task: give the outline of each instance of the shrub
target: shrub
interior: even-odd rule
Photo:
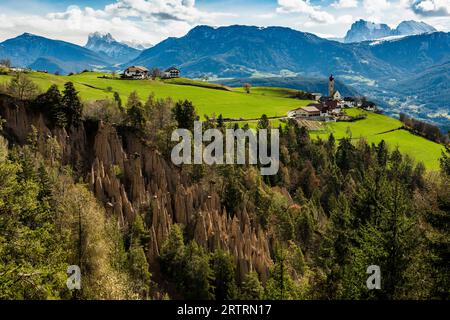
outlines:
[[[89,101],[84,104],[84,118],[87,119],[97,121],[102,121],[106,123],[113,124],[122,124],[124,121],[124,114],[120,110],[115,101],[109,100],[99,100],[97,101]]]

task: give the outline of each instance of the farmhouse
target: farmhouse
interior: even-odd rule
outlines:
[[[361,106],[364,110],[371,111],[373,112],[377,111],[376,104],[370,101],[364,101]]]
[[[147,79],[149,75],[149,70],[146,68],[142,66],[132,66],[130,67],[129,67],[125,70],[123,75],[125,78],[140,79]]]
[[[326,116],[331,109],[325,104],[321,103],[312,103],[307,106],[309,107],[313,107],[317,108],[320,112],[320,116]]]
[[[302,107],[288,112],[288,117],[291,118],[317,118],[321,116],[321,112],[317,107],[313,106],[309,106],[305,107]]]
[[[344,107],[348,108],[357,107],[358,105],[358,103],[354,97],[346,97],[342,100],[344,100]]]
[[[172,67],[164,71],[163,76],[163,78],[169,79],[174,78],[179,78],[181,73],[180,70],[174,67]]]
[[[319,101],[322,96],[322,94],[318,93],[311,93],[312,96],[315,101]]]

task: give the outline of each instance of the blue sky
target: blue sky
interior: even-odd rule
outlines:
[[[324,37],[342,37],[354,21],[360,19],[386,23],[394,27],[402,20],[411,19],[424,21],[443,31],[450,31],[450,0],[246,0],[100,0],[96,1],[84,0],[0,0],[0,41],[28,32],[81,44],[85,43],[89,33],[97,31],[102,32],[110,32],[116,38],[123,41],[132,41],[145,44],[154,44],[170,36],[182,36],[196,25],[205,24],[215,26],[238,24],[265,26],[277,25],[314,33]]]

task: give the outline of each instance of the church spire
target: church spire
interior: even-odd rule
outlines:
[[[335,91],[334,83],[335,79],[333,75],[330,75],[329,80],[329,96],[331,99],[334,95]]]

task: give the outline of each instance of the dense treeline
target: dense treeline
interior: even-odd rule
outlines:
[[[105,211],[98,203],[86,186],[73,180],[71,169],[60,165],[59,159],[60,150],[55,138],[50,138],[42,155],[34,147],[35,134],[30,134],[30,144],[24,147],[13,146],[9,149],[4,138],[0,137],[0,299],[128,299],[144,297],[134,284],[143,280],[135,272],[135,261],[141,253],[130,250],[126,251],[123,245],[123,237],[117,228],[117,221],[112,217],[107,218]],[[82,283],[83,291],[69,291],[66,286],[68,265],[79,265],[83,274]],[[148,265],[145,260],[140,262],[148,274]]]
[[[449,142],[449,137],[447,134],[443,134],[440,129],[436,126],[426,122],[412,118],[405,114],[400,113],[400,120],[404,125],[407,129],[414,133],[422,136],[432,141],[445,144]]]
[[[35,149],[35,135],[30,135],[29,146],[8,148],[5,139],[0,138],[0,298],[72,298],[72,293],[65,288],[67,264],[78,264],[87,275],[82,295],[74,298],[128,298],[257,299],[449,299],[450,273],[448,266],[450,243],[450,159],[447,153],[442,155],[440,172],[427,172],[424,166],[396,150],[389,150],[384,142],[370,145],[362,140],[356,143],[348,139],[336,141],[332,135],[326,140],[312,141],[306,129],[291,120],[280,131],[280,170],[276,176],[261,176],[257,166],[185,165],[180,169],[191,177],[192,182],[219,193],[222,205],[230,216],[246,208],[254,222],[262,226],[270,242],[272,261],[269,279],[263,282],[255,271],[239,277],[232,253],[220,250],[209,252],[195,242],[190,226],[174,225],[166,242],[160,251],[158,284],[153,283],[145,252],[149,239],[146,212],[138,212],[130,230],[119,230],[114,217],[108,216],[81,182],[74,182],[70,168],[60,165],[57,142],[50,140],[44,153]],[[84,119],[105,121],[113,125],[127,127],[135,131],[136,137],[157,148],[165,157],[169,157],[172,144],[170,137],[174,128],[191,128],[198,117],[191,102],[156,98],[151,94],[144,104],[135,92],[123,104],[118,95],[113,99],[81,104],[72,84],[66,84],[62,95],[56,86],[33,99],[32,108],[39,108],[51,118],[55,126],[75,126]],[[366,269],[372,265],[381,267],[382,290],[368,290]],[[222,116],[205,116],[204,130],[211,128],[227,129]],[[263,115],[256,129],[270,128],[270,123]]]

